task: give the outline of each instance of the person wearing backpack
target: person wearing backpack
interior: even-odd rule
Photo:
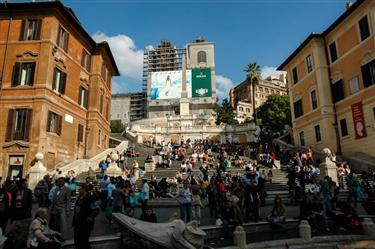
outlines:
[[[73,223],[74,231],[74,242],[75,248],[80,249],[91,249],[91,246],[89,242],[89,238],[94,227],[94,221],[99,212],[99,207],[93,199],[89,193],[90,190],[88,185],[82,182],[79,186],[79,196],[76,202],[74,209]]]

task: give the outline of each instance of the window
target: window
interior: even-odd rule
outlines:
[[[304,132],[303,131],[299,133],[300,139],[300,144],[301,146],[305,146]]]
[[[370,32],[369,25],[368,21],[367,16],[365,16],[358,22],[360,31],[361,41],[365,40],[366,38],[370,36]]]
[[[316,140],[317,142],[321,141],[321,140],[320,125],[316,125],[314,128],[315,130],[315,134]]]
[[[206,52],[202,51],[199,51],[198,54],[198,63],[206,63],[207,61],[207,59]]]
[[[100,113],[103,114],[103,101],[104,93],[102,89],[100,92],[100,100],[99,105],[100,103],[99,109],[100,107]]]
[[[54,75],[53,85],[52,88],[57,91],[61,94],[65,94],[66,79],[67,77],[66,73],[57,68],[55,68]]]
[[[78,104],[83,107],[87,109],[88,107],[88,90],[81,86],[80,85],[79,91],[79,95]]]
[[[373,60],[365,65],[364,64],[361,68],[363,81],[363,84],[365,88],[370,86],[374,84],[375,84],[375,59]]]
[[[343,84],[343,80],[339,80],[331,85],[332,93],[332,97],[333,103],[336,103],[341,100],[345,98]]]
[[[104,139],[103,144],[105,149],[107,142],[107,135],[104,135]]]
[[[104,62],[103,62],[101,66],[101,77],[102,77],[105,82],[106,80],[106,66]]]
[[[265,88],[265,92],[268,93],[269,93],[269,89],[267,88]]]
[[[22,21],[20,33],[20,40],[38,40],[40,39],[40,35],[42,20],[40,19],[24,19]]]
[[[78,124],[78,129],[77,138],[77,142],[83,142],[83,136],[84,130],[84,126],[80,124]]]
[[[337,53],[336,44],[337,43],[333,42],[329,45],[330,54],[331,58],[331,63],[332,63],[337,60],[338,56]]]
[[[246,112],[249,113],[250,111],[250,109],[248,108],[246,108]]]
[[[312,107],[313,110],[317,108],[317,102],[316,91],[314,90],[310,92]]]
[[[271,89],[271,94],[274,94],[275,93],[273,89]]]
[[[109,70],[107,73],[107,77],[106,82],[109,90],[110,88],[111,90],[111,74]]]
[[[68,44],[69,36],[68,32],[63,28],[60,26],[59,28],[57,40],[57,45],[63,49],[63,50],[67,52],[68,48]]]
[[[313,68],[312,63],[312,59],[311,55],[308,55],[306,58],[307,71],[308,73],[312,72]]]
[[[99,128],[98,133],[98,143],[100,146],[101,140],[101,131]]]
[[[340,120],[341,136],[343,137],[348,135],[348,131],[347,126],[346,119],[342,119]]]
[[[15,140],[18,140],[29,141],[29,135],[31,126],[32,110],[30,109],[10,109],[8,113],[8,117],[6,135],[5,141],[8,142]]]
[[[12,81],[12,87],[21,85],[26,86],[24,85],[32,86],[34,81],[35,66],[36,62],[16,62],[13,68]]]
[[[372,108],[373,112],[373,116],[375,120],[375,107]]]
[[[59,115],[51,111],[48,112],[47,128],[47,132],[57,133],[55,134],[60,135],[61,135],[62,121],[62,116]]]
[[[239,111],[243,112],[243,107],[239,107]]]
[[[351,79],[349,81],[350,94],[353,94],[359,91],[359,87],[358,76],[356,76]]]
[[[263,88],[261,87],[259,87],[259,91],[262,92],[263,92]]]
[[[84,48],[82,51],[81,66],[85,68],[86,70],[90,72],[91,68],[91,56]]]
[[[297,118],[303,115],[303,110],[302,99],[299,100],[295,102],[294,103],[294,114],[295,118]]]
[[[298,82],[298,76],[297,67],[294,67],[292,71],[294,85],[295,84]]]
[[[106,120],[109,120],[109,100],[107,97],[106,102]]]

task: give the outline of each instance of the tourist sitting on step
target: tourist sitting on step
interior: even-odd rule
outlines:
[[[351,207],[349,203],[340,201],[336,203],[336,208],[332,211],[334,223],[338,229],[344,231],[348,229],[356,229],[360,227],[360,220],[357,213],[354,208]]]
[[[315,231],[317,231],[317,229],[322,229],[326,231],[330,231],[329,227],[328,226],[327,217],[325,213],[325,211],[322,204],[317,196],[315,196],[314,195],[313,200],[311,207],[311,211],[312,215],[311,224],[313,229],[313,233]]]
[[[145,207],[140,218],[141,221],[151,222],[153,223],[157,223],[157,217],[152,208],[153,207],[148,206],[146,207]]]
[[[285,223],[286,215],[286,209],[282,202],[282,201],[281,197],[277,195],[274,200],[274,203],[270,214],[267,219],[271,224],[273,229],[280,231],[285,231],[285,227],[283,224]]]

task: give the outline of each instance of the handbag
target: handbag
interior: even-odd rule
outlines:
[[[146,196],[145,192],[141,191],[138,196],[138,200],[142,202],[145,200],[145,194]]]
[[[192,198],[192,204],[193,206],[200,205],[201,207],[202,204],[201,203],[200,196],[198,195],[193,195]]]

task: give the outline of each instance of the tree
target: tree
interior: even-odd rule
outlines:
[[[265,136],[270,139],[280,136],[286,125],[291,126],[291,116],[290,103],[289,96],[285,95],[280,95],[274,94],[268,96],[267,100],[262,105],[257,108],[257,115],[260,122],[261,119],[262,126],[262,130],[267,131]]]
[[[111,133],[121,133],[123,132],[125,128],[124,124],[122,124],[120,120],[112,120],[110,123]]]
[[[251,87],[251,100],[253,112],[253,117],[255,122],[256,122],[256,118],[255,111],[256,108],[255,103],[255,86],[258,85],[260,77],[261,70],[259,65],[255,62],[252,62],[248,64],[244,70],[247,73],[246,78],[246,79],[249,83]]]
[[[217,114],[216,120],[216,124],[218,125],[222,123],[229,124],[237,124],[238,122],[235,118],[234,112],[233,111],[228,100],[227,98],[223,99],[221,107],[219,104],[216,108],[216,116]]]

